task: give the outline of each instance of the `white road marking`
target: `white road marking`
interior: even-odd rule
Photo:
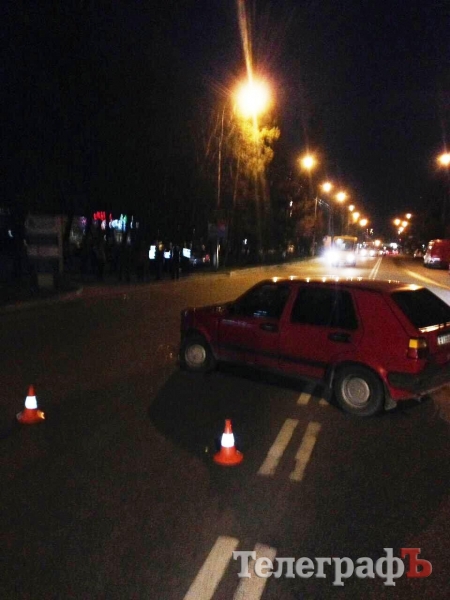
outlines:
[[[312,383],[310,383],[305,386],[304,390],[300,395],[297,401],[297,405],[307,405],[311,397],[316,386]]]
[[[377,274],[382,262],[382,257],[379,257],[369,275],[369,279],[376,279]]]
[[[417,279],[421,281],[429,286],[434,286],[447,290],[449,289],[448,286],[442,284],[432,279],[415,272],[409,270],[403,267],[402,266],[402,271],[403,271],[413,278]]]
[[[259,475],[269,476],[274,474],[281,458],[297,426],[299,421],[294,419],[287,419],[283,425],[275,441],[270,449],[264,462],[261,466],[258,472]]]
[[[232,557],[232,553],[239,544],[239,540],[235,538],[224,536],[220,536],[216,541],[208,556],[184,598],[184,600],[210,600],[213,596],[218,585],[225,572]]]
[[[297,400],[297,405],[306,406],[311,399],[317,401],[319,405],[324,406],[329,404],[324,398],[320,398],[313,395],[314,390],[316,385],[312,384],[308,384],[300,395]]]
[[[311,394],[306,392],[302,392],[299,397],[297,401],[297,405],[307,405],[311,397]]]
[[[317,436],[321,428],[320,424],[316,422],[311,422],[308,426],[298,451],[295,458],[296,464],[294,471],[289,476],[290,480],[298,482],[302,481],[305,470],[308,463],[317,439]]]
[[[267,578],[257,577],[254,571],[254,566],[256,561],[251,560],[249,563],[250,578],[242,578],[238,587],[233,597],[233,600],[259,600],[263,594],[264,588],[267,582]],[[276,555],[276,549],[262,544],[256,544],[254,550],[256,553],[256,560],[261,557],[269,558],[273,562]]]

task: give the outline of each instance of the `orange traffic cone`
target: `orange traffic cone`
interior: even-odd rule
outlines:
[[[232,466],[240,464],[243,459],[243,454],[236,450],[234,443],[234,436],[232,432],[231,420],[227,419],[225,421],[225,429],[221,439],[221,450],[214,455],[214,461],[219,464],[225,466]]]
[[[40,422],[45,419],[44,413],[37,408],[37,401],[33,385],[29,386],[28,394],[25,400],[25,407],[22,412],[17,414],[17,419],[20,423],[25,424],[34,424]]]

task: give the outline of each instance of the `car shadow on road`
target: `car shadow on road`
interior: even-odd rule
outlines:
[[[313,389],[309,382],[260,371],[252,368],[232,365],[221,365],[220,370],[205,374],[196,374],[178,370],[166,381],[149,408],[149,416],[152,422],[160,432],[172,439],[174,443],[186,450],[202,457],[220,448],[220,441],[225,419],[231,419],[237,448],[243,451],[247,450],[254,430],[263,431],[268,427],[267,419],[271,417],[273,409],[271,404],[275,396],[280,397],[287,395],[293,400],[307,389]],[[316,393],[331,403],[332,401],[325,387],[320,385],[314,388]]]
[[[373,418],[355,418],[333,408],[320,412],[319,407],[299,407],[295,401],[305,384],[265,376],[263,381],[256,372],[228,367],[220,372],[201,376],[176,371],[158,394],[149,410],[149,416],[154,426],[174,443],[199,458],[210,470],[210,489],[215,492],[222,512],[234,515],[230,528],[223,534],[234,535],[248,544],[248,550],[256,540],[277,548],[278,556],[349,556],[355,560],[362,555],[377,559],[385,554],[383,548],[394,548],[394,555],[399,556],[399,548],[420,546],[423,536],[427,537],[448,496],[450,447],[450,424],[440,417],[434,401],[402,403],[397,409]],[[273,432],[285,418],[300,418],[296,432],[273,477],[260,477],[258,470],[273,440]],[[232,418],[235,429],[236,444],[245,454],[244,464],[235,469],[222,469],[214,465],[211,455],[217,446],[225,418]],[[320,421],[321,429],[303,480],[299,482],[290,481],[289,475],[295,465],[295,455],[309,420]],[[297,580],[298,594],[317,593],[317,581]],[[423,547],[423,557],[433,560],[434,547]],[[436,544],[446,545],[448,530]],[[333,590],[327,581],[323,597]],[[355,595],[347,597],[362,597],[354,590]]]

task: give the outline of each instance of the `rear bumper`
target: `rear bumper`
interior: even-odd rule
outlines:
[[[403,390],[414,396],[420,397],[440,388],[447,384],[450,384],[450,362],[442,366],[434,365],[428,365],[420,374],[414,374],[398,372],[390,372],[387,377],[389,385],[394,388]]]

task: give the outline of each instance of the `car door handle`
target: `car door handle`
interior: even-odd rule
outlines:
[[[336,332],[328,335],[328,339],[332,341],[345,343],[349,343],[351,341],[350,338],[350,334],[342,332]]]
[[[271,323],[264,323],[260,325],[260,329],[261,329],[268,332],[276,332],[278,331],[278,327],[277,324]]]

